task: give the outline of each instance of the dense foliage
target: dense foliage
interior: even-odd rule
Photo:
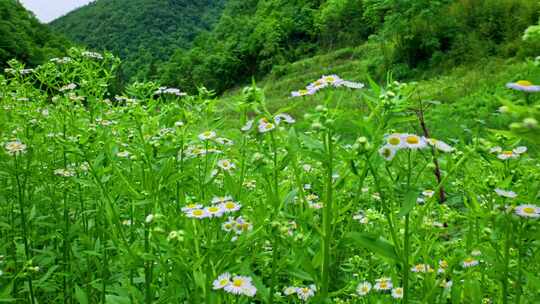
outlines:
[[[52,22],[51,26],[56,30],[63,33],[74,41],[94,49],[111,51],[124,60],[122,71],[125,78],[153,79],[157,77],[157,67],[161,62],[166,60],[179,48],[189,48],[191,41],[203,30],[208,30],[219,16],[223,5],[224,0],[169,0],[165,1],[155,0],[99,0],[72,12]]]
[[[47,26],[42,24],[16,0],[2,0],[0,3],[0,68],[5,68],[8,61],[15,58],[20,60],[32,66],[39,64],[52,57],[62,55],[69,46],[67,40],[57,34],[50,31]]]
[[[0,301],[24,303],[205,303],[209,304],[248,303],[453,303],[538,303],[540,275],[540,169],[538,165],[538,136],[526,139],[506,130],[511,121],[535,135],[539,129],[536,113],[520,110],[539,102],[540,87],[518,76],[539,75],[540,67],[527,62],[503,84],[488,87],[479,82],[455,83],[460,91],[469,90],[469,99],[461,104],[442,104],[432,100],[441,87],[430,90],[415,83],[364,84],[341,79],[336,75],[322,77],[307,86],[306,91],[296,91],[283,109],[269,110],[264,91],[254,86],[246,87],[224,112],[223,102],[202,88],[194,97],[149,81],[130,84],[121,96],[109,96],[108,88],[119,62],[109,54],[102,55],[73,49],[68,57],[29,70],[12,60],[10,73],[0,77],[0,199]]]

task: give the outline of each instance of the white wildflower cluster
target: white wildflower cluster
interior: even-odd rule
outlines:
[[[375,284],[373,286],[370,282],[366,281],[359,283],[356,290],[357,295],[361,296],[365,296],[369,294],[372,289],[381,292],[385,292],[390,291],[393,298],[397,299],[401,299],[403,296],[403,288],[399,287],[394,287],[391,279],[387,277],[383,277],[375,280]]]
[[[186,96],[187,94],[188,93],[182,92],[179,90],[181,89],[164,87],[160,87],[153,93],[156,95],[164,95],[166,94],[171,95],[182,96]]]
[[[294,118],[290,115],[286,113],[280,113],[275,115],[272,120],[265,118],[264,117],[258,120],[258,129],[257,127],[259,133],[265,133],[273,130],[282,123],[292,124],[296,122]],[[252,130],[255,120],[248,120],[245,125],[241,127],[241,131],[246,132]]]
[[[253,285],[251,277],[245,276],[239,276],[237,275],[233,276],[227,272],[219,275],[217,279],[213,281],[213,290],[223,290],[228,293],[236,295],[244,295],[250,297],[254,297],[258,289]]]
[[[290,296],[295,295],[301,300],[305,302],[307,301],[314,296],[317,290],[316,285],[312,284],[308,286],[299,286],[301,287],[293,286],[289,286],[284,288],[282,293],[286,296]]]
[[[72,61],[72,58],[68,57],[64,57],[60,58],[54,58],[50,59],[50,63],[51,62],[59,64],[66,64]]]
[[[407,133],[394,133],[386,136],[386,144],[379,149],[379,154],[388,161],[392,160],[395,156],[397,151],[403,149],[409,149],[413,150],[420,149],[425,149],[430,145],[440,151],[449,153],[455,150],[449,145],[439,140],[434,139]]]
[[[219,201],[214,198],[211,206],[204,207],[200,204],[190,204],[186,206],[181,209],[185,214],[189,218],[201,219],[206,218],[213,218],[222,217],[226,213],[232,213],[240,210],[242,206],[240,203],[233,201],[232,197],[228,196]]]
[[[101,60],[103,59],[103,56],[99,53],[95,52],[85,51],[83,53],[82,51],[82,56],[87,58]]]
[[[428,264],[415,264],[411,269],[412,272],[419,273],[429,273],[434,272],[434,269]]]
[[[61,177],[72,177],[76,175],[76,173],[73,169],[65,168],[62,168],[54,170],[54,174]]]
[[[495,191],[497,195],[501,197],[508,198],[512,199],[517,197],[517,193],[514,192],[509,190],[505,190],[498,188],[497,188],[493,191]]]
[[[232,232],[236,234],[236,235],[240,235],[247,232],[252,231],[253,227],[251,223],[241,216],[235,218],[233,217],[229,217],[227,221],[223,223],[221,227],[223,231],[228,232]]]
[[[497,154],[497,158],[501,160],[517,159],[523,154],[527,152],[527,147],[523,146],[519,146],[511,150],[504,150],[499,146],[498,146],[491,148],[488,152],[492,154]]]
[[[321,78],[311,83],[304,89],[299,90],[291,92],[291,97],[299,97],[304,96],[313,95],[318,92],[318,91],[327,87],[345,87],[353,89],[361,89],[365,86],[363,83],[348,81],[341,78],[337,75],[323,75]]]

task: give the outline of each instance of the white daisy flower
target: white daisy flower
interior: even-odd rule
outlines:
[[[220,204],[220,205],[224,211],[228,213],[233,212],[235,212],[241,209],[241,204],[237,203],[233,201],[227,201],[227,202]]]
[[[528,149],[527,148],[526,146],[519,146],[515,148],[512,151],[516,154],[521,154],[526,153]]]
[[[430,145],[443,152],[448,153],[453,152],[455,149],[446,143],[442,141],[436,139],[430,138],[428,138],[427,141]]]
[[[244,276],[236,276],[231,279],[231,280],[230,284],[226,285],[224,288],[225,291],[232,294],[238,295],[245,294],[246,290],[247,290],[252,286],[251,279],[250,277]]]
[[[342,79],[337,75],[333,74],[334,75],[323,75],[320,80],[321,80],[325,83],[326,83],[335,87],[341,86],[344,80]]]
[[[345,80],[341,82],[340,86],[344,86],[353,89],[361,89],[365,87],[366,86],[362,83],[358,82],[347,81]]]
[[[323,80],[324,79],[320,79],[308,85],[306,88],[308,91],[312,91],[316,92],[319,90],[328,86],[328,83]]]
[[[210,140],[216,137],[216,132],[212,131],[206,131],[198,135],[198,137],[201,141],[205,141]]]
[[[360,296],[364,296],[368,294],[371,290],[372,286],[369,282],[366,281],[359,284],[358,285],[356,289],[356,293]]]
[[[226,159],[222,159],[217,162],[217,166],[221,168],[221,169],[225,171],[229,171],[235,169],[235,164],[231,162],[232,161]]]
[[[264,123],[260,123],[258,127],[258,131],[261,133],[265,133],[275,129],[276,128],[275,124],[268,122],[266,123],[262,122]]]
[[[512,198],[512,199],[517,197],[517,194],[515,192],[511,191],[504,190],[499,188],[496,188],[495,191],[499,196],[508,198]]]
[[[304,89],[300,90],[291,92],[291,97],[301,97],[315,94],[317,92],[314,90],[309,90]]]
[[[231,282],[231,275],[227,272],[220,275],[219,275],[217,279],[213,281],[213,289],[216,290],[222,289],[229,285]]]
[[[213,205],[215,206],[210,206],[205,208],[205,210],[209,216],[210,217],[221,217],[224,213],[223,207],[222,209],[220,205]]]
[[[435,192],[436,191],[431,190],[427,189],[429,190],[424,190],[422,193],[422,195],[426,197],[431,198],[434,196]]]
[[[467,257],[464,261],[463,259],[462,265],[465,269],[466,268],[475,266],[479,264],[479,261],[471,257]]]
[[[392,147],[395,149],[398,149],[406,147],[406,145],[403,139],[403,138],[402,134],[396,133],[386,136],[387,146]]]
[[[295,119],[291,116],[289,114],[283,113],[279,113],[281,114],[277,114],[274,118],[274,122],[278,125],[283,121],[289,124],[291,124],[295,123]]]
[[[519,81],[512,83],[507,83],[505,87],[516,90],[530,93],[535,92],[540,92],[540,86],[538,85],[533,85],[530,81],[524,80],[519,80]]]
[[[252,129],[254,122],[254,120],[248,120],[245,125],[241,128],[241,132],[242,131],[246,132]]]
[[[374,289],[378,291],[386,291],[392,289],[393,285],[391,279],[386,277],[384,277],[376,280],[376,284],[374,285]]]
[[[498,158],[502,160],[515,159],[519,158],[519,154],[515,153],[512,151],[502,151],[501,153],[497,155]]]
[[[185,212],[186,216],[186,217],[191,218],[201,219],[209,217],[211,215],[204,209],[192,209]]]
[[[518,216],[530,218],[539,218],[540,216],[540,207],[530,204],[524,204],[516,207],[515,212]]]
[[[297,287],[291,286],[287,286],[289,287],[285,287],[283,291],[283,294],[287,296],[291,295],[296,294]]]
[[[406,147],[410,149],[422,149],[426,147],[426,142],[424,138],[414,134],[402,134],[402,139]]]
[[[310,286],[311,287],[298,287],[296,291],[298,298],[304,301],[306,301],[310,298],[314,296],[316,290],[314,289]]]
[[[399,287],[392,289],[392,290],[391,294],[393,298],[398,299],[402,299],[404,293],[403,288]]]
[[[181,211],[184,212],[191,211],[189,210],[199,209],[203,208],[203,206],[199,204],[189,204],[181,208]]]
[[[5,148],[8,154],[14,156],[12,155],[17,155],[24,154],[26,151],[27,146],[21,142],[17,140],[18,141],[12,141],[5,144]]]
[[[390,161],[395,157],[396,153],[396,148],[395,148],[392,146],[387,144],[379,149],[379,153],[385,160]]]

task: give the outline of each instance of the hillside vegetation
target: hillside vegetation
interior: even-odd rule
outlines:
[[[153,79],[158,78],[157,67],[161,62],[166,60],[179,48],[189,48],[193,39],[202,31],[208,30],[220,15],[224,0],[168,0],[164,1],[156,0],[99,0],[76,10],[52,22],[51,26],[74,41],[100,51],[109,50],[124,60],[123,70],[124,78]]]
[[[31,66],[37,65],[48,59],[55,56],[61,56],[69,46],[68,41],[59,35],[52,32],[47,26],[40,23],[33,14],[28,11],[16,0],[2,0],[0,3],[0,68],[5,68],[9,59],[17,59]]]

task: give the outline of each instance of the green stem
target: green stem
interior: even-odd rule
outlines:
[[[334,156],[332,136],[331,130],[325,134],[325,144],[327,152],[327,157],[326,163],[327,167],[326,182],[326,199],[324,207],[323,220],[323,255],[321,296],[324,301],[328,296],[329,288],[330,266],[331,253],[330,255],[332,236],[332,230],[333,184],[333,160]]]

